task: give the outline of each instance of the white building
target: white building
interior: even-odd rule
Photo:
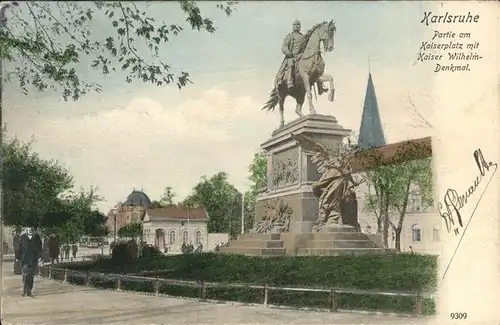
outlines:
[[[187,245],[191,243],[196,247],[201,243],[205,249],[208,245],[208,233],[207,228],[208,216],[204,208],[186,209],[174,206],[165,208],[147,209],[143,221],[143,235],[146,243],[157,247],[162,250],[166,247],[170,253],[181,252],[181,248],[183,243]]]

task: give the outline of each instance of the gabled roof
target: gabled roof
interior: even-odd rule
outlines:
[[[197,220],[204,221],[208,220],[208,215],[204,208],[185,209],[185,208],[175,206],[171,207],[168,207],[152,209],[146,209],[146,219],[153,221],[180,220]]]

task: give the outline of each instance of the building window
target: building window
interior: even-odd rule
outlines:
[[[411,211],[413,212],[417,210],[417,200],[414,196],[411,200]]]
[[[417,226],[419,225],[413,225],[412,228],[412,241],[415,242],[421,242],[421,229]]]
[[[175,231],[170,231],[169,236],[169,245],[174,245],[175,243]]]
[[[433,241],[437,241],[436,242],[440,240],[439,235],[439,229],[435,228],[433,230]]]
[[[197,231],[195,237],[195,241],[196,245],[200,245],[202,242],[202,236],[200,231]]]
[[[188,232],[186,229],[183,233],[183,244],[187,244],[186,245],[188,244],[189,234],[188,236]]]

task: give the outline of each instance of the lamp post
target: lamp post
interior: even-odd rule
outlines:
[[[116,221],[117,215],[116,208],[113,212],[114,225],[113,229],[114,233],[114,244],[116,245],[117,230],[116,227],[117,222]]]

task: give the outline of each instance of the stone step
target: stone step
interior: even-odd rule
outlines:
[[[318,232],[312,234],[312,239],[317,240],[367,240],[367,238],[365,234],[358,232]]]
[[[318,232],[325,233],[330,233],[349,232],[357,232],[355,228],[351,226],[345,225],[330,225],[320,228],[322,229]]]
[[[365,239],[359,240],[310,240],[306,242],[306,248],[378,248],[372,241]]]
[[[221,247],[221,252],[226,253],[237,254],[257,256],[284,256],[286,253],[285,249],[281,248],[270,248],[250,247],[223,247],[222,249]]]
[[[376,254],[392,253],[394,250],[390,249],[378,248],[300,248],[297,252],[297,256],[307,256],[311,255],[320,256],[325,256],[348,255],[359,255]]]
[[[249,234],[244,234],[240,236],[239,240],[254,240],[258,241],[273,240],[279,240],[281,239],[281,235],[278,233],[268,233],[262,234],[256,233],[253,233]]]
[[[229,243],[229,247],[249,247],[270,248],[284,248],[284,242],[281,240],[252,240],[245,239],[241,240],[231,240]]]

